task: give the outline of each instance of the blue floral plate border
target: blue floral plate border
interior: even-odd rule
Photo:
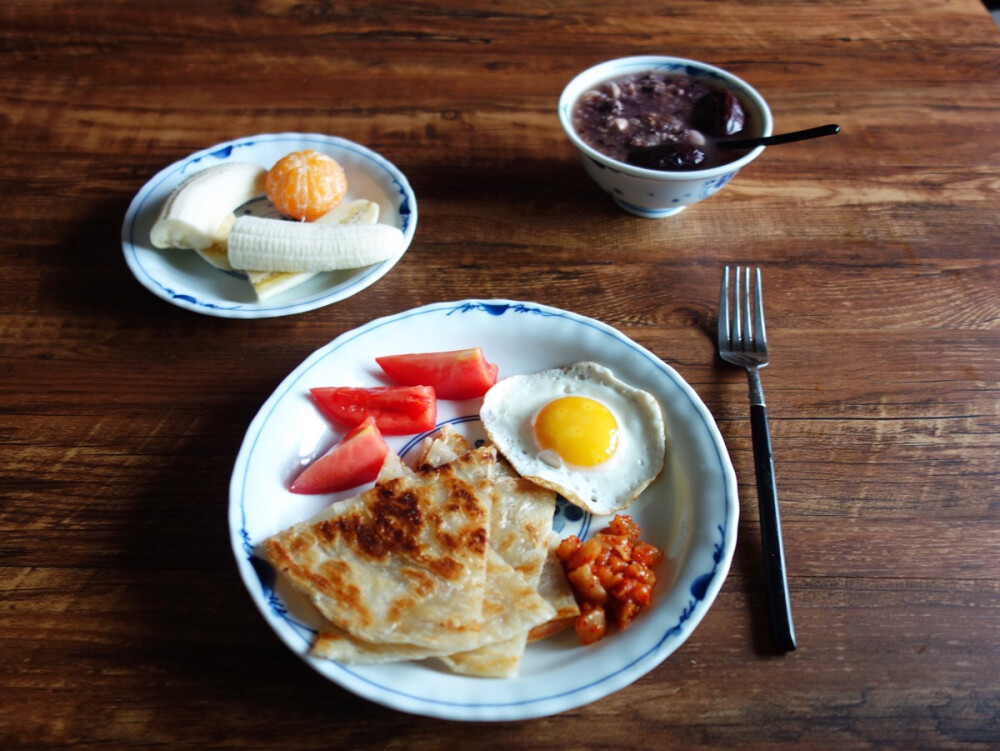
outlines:
[[[707,614],[728,572],[735,547],[739,508],[735,475],[724,442],[708,409],[680,374],[647,349],[600,321],[545,305],[507,300],[467,300],[429,305],[380,319],[344,334],[312,354],[281,383],[250,424],[232,474],[229,511],[231,542],[242,579],[263,617],[293,652],[336,684],[370,700],[406,712],[456,720],[477,721],[517,720],[554,714],[595,701],[636,681],[678,649]],[[609,366],[624,380],[649,391],[660,401],[666,415],[669,443],[667,469],[627,511],[644,529],[644,537],[668,552],[672,562],[661,573],[652,607],[624,631],[586,648],[570,632],[529,645],[517,678],[490,681],[454,675],[428,661],[367,666],[349,665],[314,658],[307,653],[319,619],[309,605],[280,581],[256,553],[264,538],[319,511],[339,496],[304,499],[284,489],[299,467],[340,437],[317,415],[306,394],[316,384],[381,384],[373,358],[380,354],[482,346],[488,359],[499,364],[501,377],[591,358]],[[606,521],[561,503],[553,524],[562,536],[573,533],[586,537],[602,528]],[[438,417],[477,437],[478,400],[440,404]],[[405,457],[419,437],[393,445]]]

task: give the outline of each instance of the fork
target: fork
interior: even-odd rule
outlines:
[[[769,363],[764,318],[760,268],[755,269],[753,316],[751,320],[750,269],[736,266],[731,317],[729,310],[729,287],[730,269],[727,265],[723,272],[719,303],[718,330],[718,349],[722,360],[747,369],[751,407],[751,429],[761,528],[766,590],[774,647],[781,652],[795,651],[796,644],[788,591],[770,433],[759,370]]]

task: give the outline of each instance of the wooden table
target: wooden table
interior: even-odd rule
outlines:
[[[978,0],[779,2],[492,3],[20,2],[4,3],[0,180],[1,269],[0,747],[440,748],[997,747],[1000,743],[1000,261],[1000,33]],[[591,705],[544,719],[482,726],[406,715],[364,701],[319,677],[283,647],[255,610],[236,572],[227,533],[228,478],[247,423],[282,378],[314,349],[367,321],[420,305],[472,296],[537,301],[601,319],[660,355],[698,391],[720,425],[740,481],[739,547],[721,594],[695,633],[668,660],[633,685]],[[412,248],[391,274],[353,298],[297,316],[243,321],[199,315],[167,304],[136,283],[123,262],[118,232],[130,199],[156,171],[191,152],[234,137],[285,130],[337,134],[371,147],[405,170],[418,196],[421,221]],[[679,55],[708,61],[746,77],[770,102],[777,132],[838,121],[838,137],[769,149],[718,195],[672,219],[651,222],[622,213],[589,182],[557,123],[554,103],[576,72],[604,59],[642,53]],[[774,364],[765,371],[799,650],[779,658],[768,647],[745,377],[715,357],[713,331],[721,266],[741,262],[763,267]]]

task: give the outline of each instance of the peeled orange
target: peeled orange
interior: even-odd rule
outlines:
[[[266,176],[266,190],[268,198],[281,213],[292,218],[304,221],[314,221],[339,205],[347,192],[347,177],[338,162],[331,157],[311,149],[288,153],[272,166]]]

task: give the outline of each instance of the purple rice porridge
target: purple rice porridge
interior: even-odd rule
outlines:
[[[729,91],[706,80],[675,73],[654,72],[633,74],[607,81],[581,95],[574,107],[572,117],[573,125],[582,140],[593,148],[614,160],[642,168],[671,171],[703,170],[728,163],[744,155],[746,150],[719,149],[715,140],[743,132],[748,124],[748,116],[737,98]]]

